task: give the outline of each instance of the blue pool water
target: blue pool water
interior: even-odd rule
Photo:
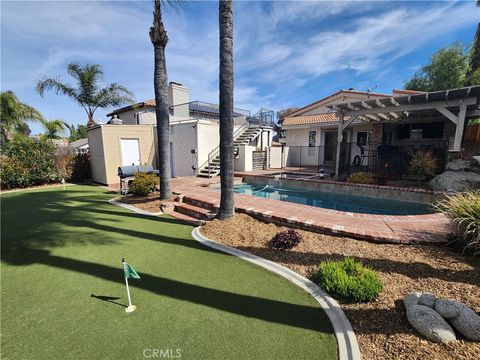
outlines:
[[[238,193],[271,199],[336,210],[349,212],[373,214],[384,215],[415,215],[432,213],[433,212],[429,205],[420,203],[415,203],[375,198],[363,196],[320,191],[306,190],[299,188],[278,188],[273,186],[261,185],[255,185],[247,183],[236,185],[234,191]]]

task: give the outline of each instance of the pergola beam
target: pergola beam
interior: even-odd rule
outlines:
[[[452,112],[445,108],[437,108],[438,111],[450,120],[456,125],[458,125],[458,116],[454,115]]]
[[[428,110],[441,108],[456,107],[461,105],[459,104],[463,104],[467,106],[476,104],[477,100],[477,97],[470,97],[468,98],[444,101],[437,101],[428,103],[408,104],[396,106],[395,105],[382,107],[372,107],[371,109],[349,110],[335,105],[331,106],[337,111],[342,112],[346,115],[350,116],[367,115],[371,114],[376,115],[380,113],[399,112],[409,112],[423,110]]]
[[[344,120],[344,113],[342,112],[341,111],[340,115],[338,127],[337,140],[336,158],[335,179],[339,181],[339,172],[340,162],[341,148],[341,144],[343,140]],[[356,117],[351,117],[352,121]]]
[[[465,121],[466,110],[467,108],[467,104],[461,103],[460,108],[458,116],[458,122],[456,128],[454,140],[453,150],[456,151],[460,151],[461,147],[461,142],[462,140]]]

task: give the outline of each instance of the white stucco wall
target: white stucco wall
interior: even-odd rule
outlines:
[[[255,151],[255,147],[254,146],[242,145],[243,146],[239,146],[239,153],[238,158],[235,159],[234,166],[235,171],[252,171],[253,169],[253,151]]]

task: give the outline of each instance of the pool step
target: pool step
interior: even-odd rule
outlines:
[[[188,216],[192,218],[204,221],[206,221],[210,220],[214,218],[216,214],[211,212],[210,210],[202,207],[200,207],[183,202],[184,203],[177,203],[175,206],[174,211]]]

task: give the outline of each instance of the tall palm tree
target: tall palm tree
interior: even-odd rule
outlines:
[[[69,84],[64,83],[59,80],[59,77],[51,78],[44,76],[37,82],[36,89],[40,96],[44,96],[45,91],[52,90],[57,94],[62,94],[69,97],[83,108],[87,114],[88,118],[87,127],[95,126],[94,113],[99,108],[107,108],[133,102],[133,93],[123,86],[116,83],[112,83],[101,89],[99,83],[103,76],[103,71],[101,66],[97,64],[87,64],[83,65],[73,62],[67,65],[67,71],[69,75],[73,77],[76,82],[76,87]]]
[[[234,86],[233,67],[233,7],[232,0],[219,0],[220,52],[219,101],[220,143],[220,163],[221,193],[220,208],[217,217],[220,219],[226,219],[234,215],[234,158],[233,135],[234,126],[233,115],[233,90]]]
[[[1,142],[5,141],[13,133],[17,131],[21,131],[27,126],[26,122],[35,122],[42,123],[45,119],[39,111],[32,107],[24,103],[20,102],[16,95],[11,91],[5,91],[0,93],[1,110],[0,114],[1,136]]]
[[[472,48],[470,60],[470,73],[473,74],[476,70],[480,68],[480,21],[477,26],[477,28],[473,44],[472,43]],[[480,0],[476,2],[476,6],[480,8]]]
[[[160,0],[154,0],[153,25],[150,29],[149,33],[154,49],[154,86],[156,110],[156,117],[159,161],[160,183],[160,200],[171,198],[171,191],[170,182],[171,178],[170,157],[170,143],[169,138],[170,134],[167,73],[165,51],[168,40],[168,36],[163,24],[161,4]]]

